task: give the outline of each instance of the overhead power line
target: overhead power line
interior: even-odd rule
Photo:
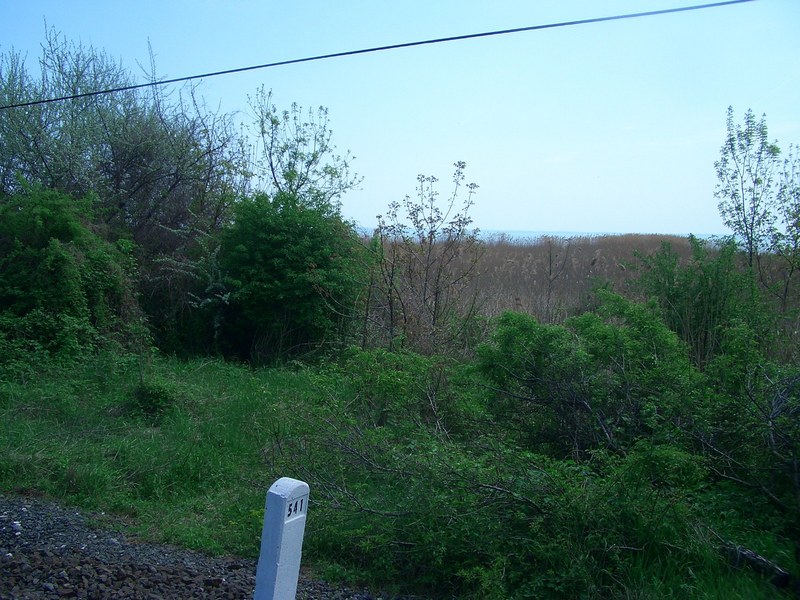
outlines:
[[[0,106],[0,110],[24,107],[108,94],[219,76],[289,65],[391,50],[495,36],[572,26],[654,16],[712,8],[757,1],[755,0],[728,0],[720,2],[666,9],[544,24],[524,27],[447,37],[395,44],[280,61],[251,66],[156,81],[59,97]]]

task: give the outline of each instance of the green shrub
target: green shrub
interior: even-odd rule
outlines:
[[[221,262],[231,293],[222,322],[220,346],[227,355],[259,363],[306,354],[334,341],[354,314],[355,300],[361,284],[359,254],[363,249],[352,227],[330,209],[309,207],[292,195],[280,193],[272,198],[262,194],[242,200],[236,205],[234,223],[223,232]]]
[[[155,380],[150,380],[146,381],[142,381],[132,389],[129,408],[133,413],[156,419],[160,417],[179,403],[179,394],[175,387],[167,382]]]
[[[57,357],[71,358],[103,346],[131,347],[137,345],[142,336],[138,308],[133,291],[131,262],[128,256],[93,232],[88,223],[90,201],[76,200],[54,191],[33,188],[12,197],[0,199],[0,365]]]
[[[621,453],[642,436],[668,436],[673,417],[680,414],[696,394],[700,378],[687,359],[685,347],[662,323],[653,307],[641,306],[605,291],[599,291],[599,311],[570,319],[563,325],[544,325],[525,314],[507,313],[500,317],[490,341],[478,347],[476,367],[494,392],[490,408],[498,421],[508,423],[508,428],[525,447],[558,458],[581,456],[602,447]]]
[[[353,399],[352,413],[360,422],[372,427],[392,424],[399,428],[425,426],[440,431],[449,431],[457,425],[455,399],[455,394],[449,382],[453,365],[452,361],[442,357],[425,356],[406,350],[391,351],[383,349],[362,350],[351,347],[343,355],[334,372],[346,378],[347,388]]]
[[[688,346],[695,364],[703,368],[719,353],[728,327],[737,322],[744,321],[764,335],[766,314],[762,306],[759,292],[751,275],[739,268],[737,246],[731,239],[716,247],[703,240],[690,236],[692,256],[684,265],[668,242],[663,242],[660,250],[647,256],[639,255],[639,278],[636,285],[648,298],[655,298],[661,309],[664,321]]]
[[[724,572],[724,564],[716,559],[707,540],[697,534],[691,495],[701,489],[706,473],[699,458],[668,446],[637,444],[625,458],[597,453],[592,464],[555,460],[497,440],[498,432],[489,430],[463,444],[436,434],[429,428],[396,430],[393,425],[366,430],[348,417],[346,403],[299,414],[292,431],[304,450],[303,476],[314,489],[315,517],[306,542],[309,556],[336,561],[340,573],[435,596],[482,599],[619,597],[635,590],[640,577],[655,579],[665,576],[664,593],[673,593],[696,572]]]

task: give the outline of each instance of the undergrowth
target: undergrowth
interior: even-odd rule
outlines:
[[[539,597],[630,598],[778,598],[781,593],[748,569],[732,571],[718,551],[716,535],[728,535],[783,564],[793,565],[790,548],[770,530],[758,527],[738,497],[708,484],[702,463],[679,450],[639,445],[623,460],[602,452],[590,461],[560,461],[517,447],[507,432],[487,430],[490,416],[475,398],[476,376],[432,357],[404,361],[395,356],[355,351],[343,362],[311,368],[255,370],[214,360],[183,361],[155,357],[144,369],[138,360],[105,353],[64,367],[41,367],[35,380],[0,382],[0,489],[4,493],[43,494],[83,508],[122,516],[132,531],[145,538],[209,552],[255,557],[258,553],[266,489],[280,476],[309,480],[313,492],[303,559],[325,577],[402,592],[415,591],[438,597],[514,599]],[[660,464],[669,464],[672,480],[652,480]]]

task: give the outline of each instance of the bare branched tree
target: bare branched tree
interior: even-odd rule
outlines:
[[[373,248],[377,255],[377,276],[373,277],[367,316],[381,331],[389,348],[399,343],[425,353],[441,352],[443,348],[452,348],[464,339],[464,329],[476,314],[477,298],[471,287],[483,248],[476,229],[471,229],[472,220],[469,214],[477,184],[466,184],[467,196],[462,201],[459,196],[464,180],[465,162],[456,162],[453,180],[453,191],[441,206],[436,177],[420,175],[417,179],[417,192],[415,197],[406,196],[403,202],[392,202],[385,216],[379,215]]]

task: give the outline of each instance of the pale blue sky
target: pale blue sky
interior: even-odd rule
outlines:
[[[485,230],[514,230],[701,234],[725,232],[716,207],[714,163],[724,138],[726,108],[732,104],[738,117],[748,108],[766,114],[771,136],[785,148],[800,141],[800,0],[760,0],[750,3],[677,14],[538,31],[295,65],[205,80],[199,91],[211,107],[247,112],[247,96],[263,85],[272,89],[277,105],[328,106],[336,145],[355,154],[354,169],[365,178],[360,189],[343,198],[343,213],[368,228],[389,203],[414,192],[416,174],[434,174],[442,180],[443,194],[455,160],[467,161],[467,179],[480,184],[473,213],[475,225]],[[327,53],[440,37],[692,5],[692,0],[455,0],[227,1],[195,0],[125,1],[0,0],[0,52],[15,47],[36,62],[46,23],[72,39],[101,48],[138,73],[137,63],[148,64],[148,39],[155,53],[159,75],[169,78]]]

